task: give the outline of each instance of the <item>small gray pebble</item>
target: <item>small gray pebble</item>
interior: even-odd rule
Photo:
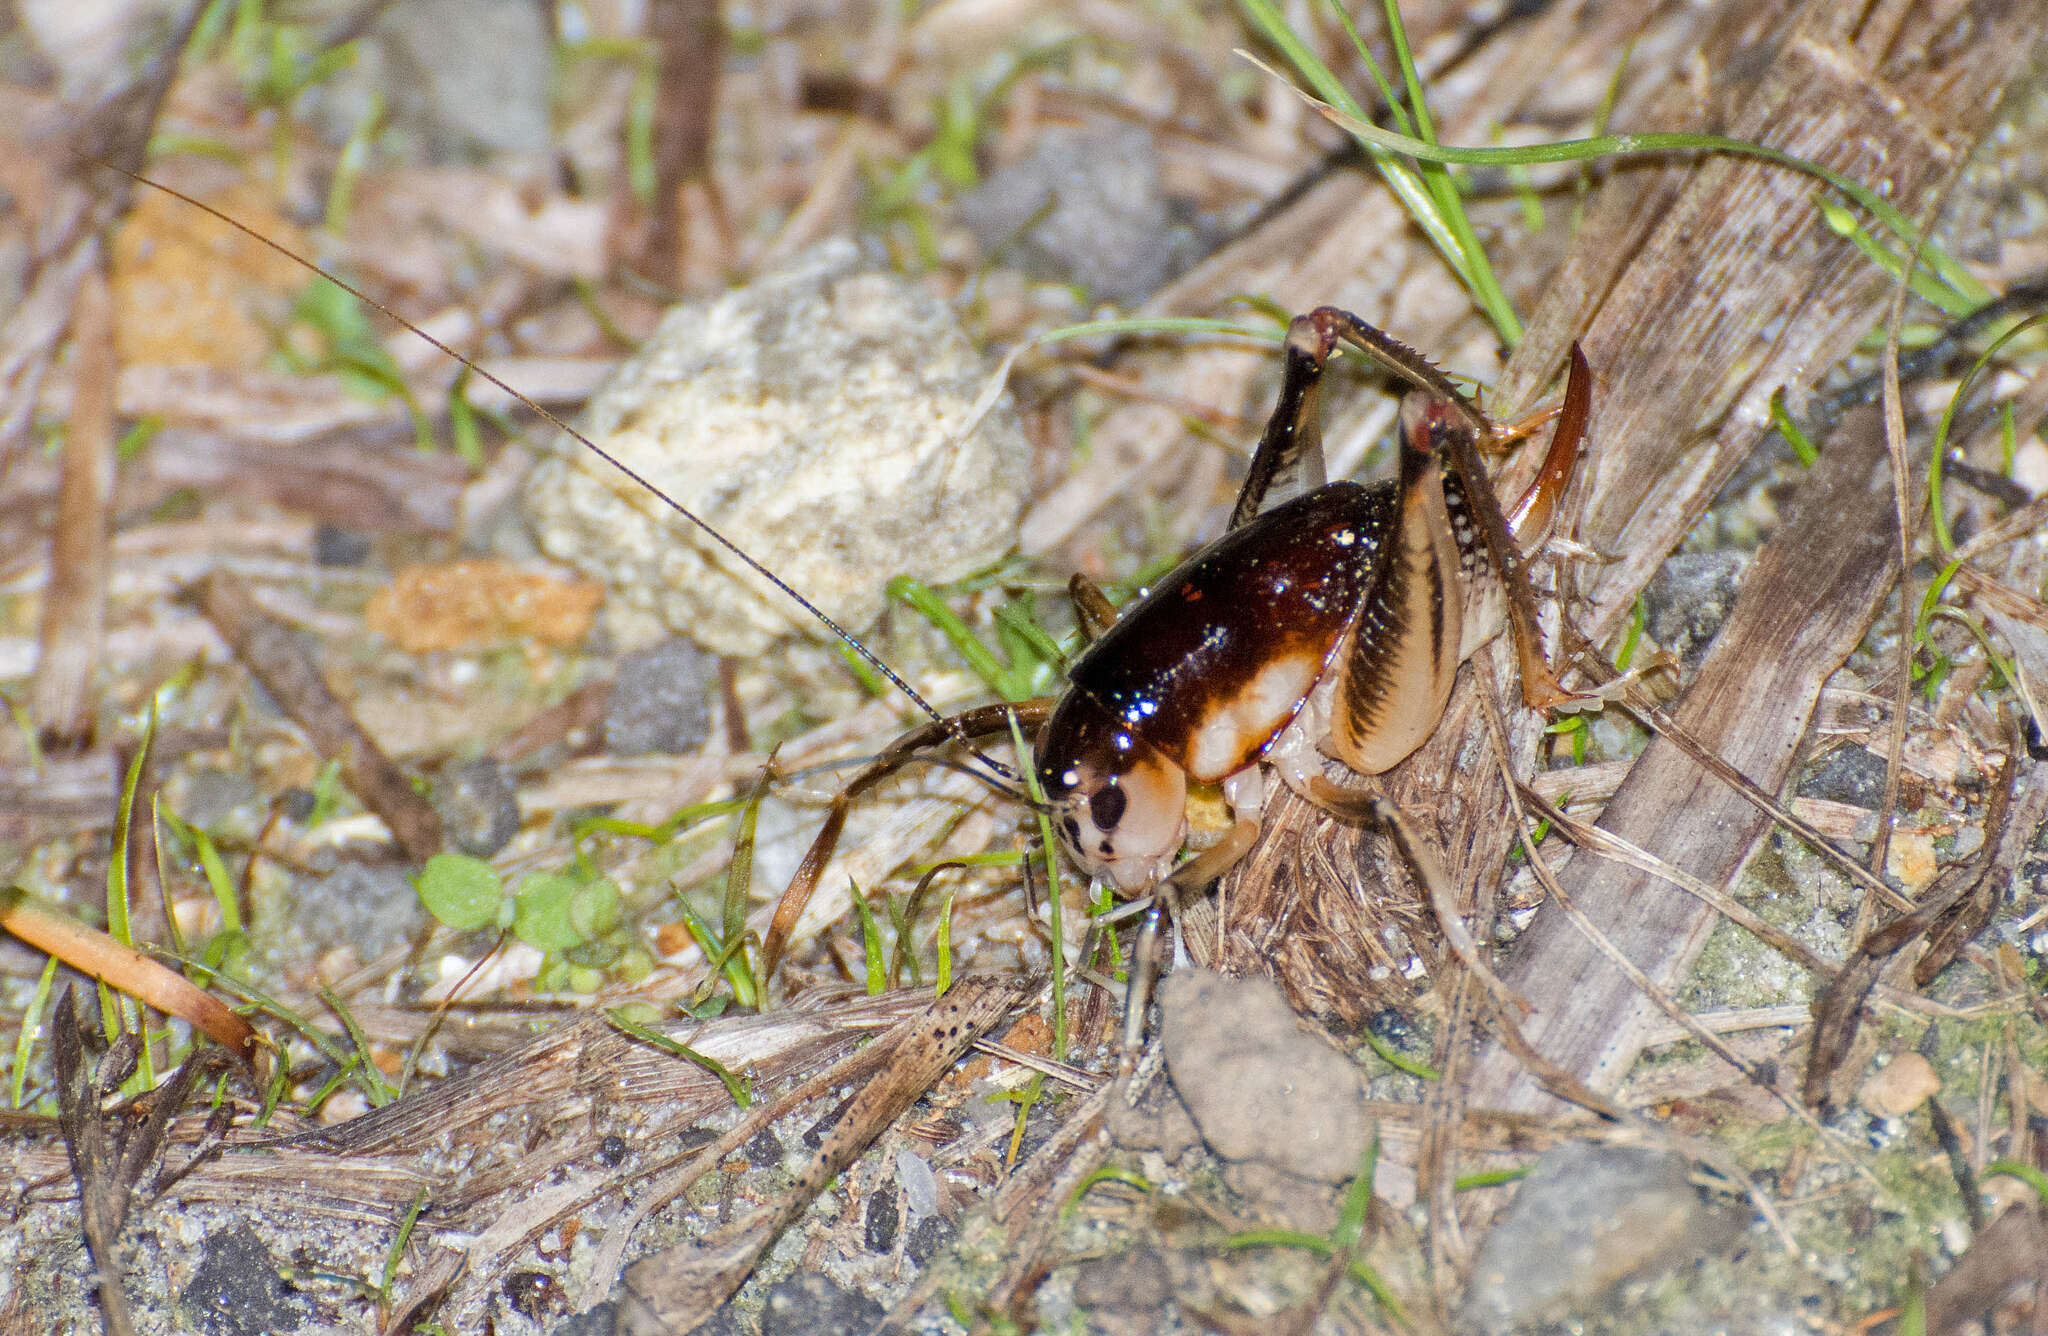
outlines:
[[[934,1215],[924,1218],[912,1228],[905,1250],[910,1260],[920,1265],[929,1261],[954,1234],[954,1224],[941,1216]]]
[[[218,835],[222,827],[233,821],[241,824],[260,821],[262,796],[253,780],[244,774],[207,767],[194,770],[178,794],[176,808],[181,818],[191,825]]]
[[[711,697],[718,679],[716,658],[685,639],[671,638],[623,657],[604,719],[605,749],[613,755],[682,754],[695,750],[710,735]]]
[[[1355,1063],[1297,1017],[1271,979],[1229,978],[1206,970],[1190,969],[1172,972],[1159,988],[1162,1016],[1161,1039],[1171,1080],[1208,1145],[1227,1161],[1256,1160],[1299,1177],[1335,1184],[1356,1175],[1372,1133],[1362,1078]]]
[[[1689,671],[1700,662],[1734,606],[1738,588],[1752,558],[1740,550],[1700,553],[1679,552],[1667,558],[1644,592],[1647,629],[1658,644],[1677,653]]]
[[[364,45],[363,74],[342,84],[373,84],[389,101],[388,117],[396,131],[417,139],[436,163],[468,163],[484,152],[539,152],[550,145],[549,102],[553,56],[547,19],[541,6],[490,0],[411,0],[387,8]],[[365,94],[356,87],[329,92],[326,100],[336,104],[325,119],[336,122]]]
[[[1464,1328],[1495,1336],[1598,1307],[1601,1297],[1621,1282],[1728,1248],[1736,1240],[1748,1213],[1710,1206],[1690,1182],[1690,1163],[1675,1154],[1646,1148],[1580,1142],[1567,1142],[1544,1153],[1482,1245],[1466,1294]]]
[[[425,914],[406,868],[400,864],[343,861],[332,873],[316,881],[302,882],[295,896],[296,911],[291,920],[295,932],[320,951],[346,944],[354,947],[360,959],[369,960],[404,939],[419,923]]]
[[[570,1316],[552,1329],[551,1336],[614,1336],[618,1326],[616,1306],[610,1301],[605,1301],[582,1313]]]
[[[207,1336],[265,1336],[298,1330],[308,1315],[305,1301],[280,1277],[274,1256],[254,1230],[244,1223],[208,1234],[199,1266],[181,1296],[187,1312]]]
[[[368,534],[322,522],[316,529],[314,543],[315,561],[319,566],[345,568],[358,567],[367,562],[372,550],[372,540]]]
[[[1834,750],[1798,784],[1798,796],[1841,802],[1865,808],[1876,808],[1881,801],[1885,782],[1886,765],[1884,759],[1861,746],[1850,744]]]
[[[891,1250],[897,1237],[900,1215],[895,1192],[892,1187],[882,1186],[869,1197],[864,1215],[864,1244],[871,1253],[885,1254]]]
[[[1199,246],[1191,229],[1179,225],[1157,168],[1158,154],[1148,130],[1125,123],[1094,127],[1052,126],[1043,128],[1031,153],[998,169],[958,202],[959,214],[986,252],[1042,280],[1077,283],[1095,299],[1130,307],[1143,301],[1192,260]]]
[[[1095,1258],[1074,1267],[1074,1300],[1095,1319],[1117,1314],[1162,1315],[1172,1297],[1172,1285],[1166,1261],[1158,1249],[1142,1245],[1126,1253]]]
[[[784,1155],[783,1147],[771,1128],[765,1126],[747,1142],[744,1149],[750,1166],[757,1168],[773,1167],[780,1164]]]
[[[864,1336],[886,1315],[883,1306],[872,1298],[843,1287],[824,1274],[803,1272],[789,1276],[770,1289],[763,1312],[762,1336]]]
[[[492,758],[483,757],[458,765],[443,776],[438,805],[447,838],[461,851],[485,859],[497,853],[519,832],[520,814],[514,784],[504,766]]]
[[[317,797],[311,790],[301,787],[290,787],[282,794],[282,811],[287,820],[303,824],[311,817],[317,805]]]

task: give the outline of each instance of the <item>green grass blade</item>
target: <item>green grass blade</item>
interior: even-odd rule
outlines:
[[[889,989],[898,987],[905,974],[909,975],[913,986],[921,983],[921,972],[914,947],[914,929],[933,884],[942,873],[971,865],[961,860],[950,859],[918,871],[919,880],[899,911],[892,899],[891,910],[897,933],[888,974]]]
[[[1446,230],[1451,236],[1461,258],[1460,273],[1504,343],[1510,349],[1520,341],[1522,327],[1497,279],[1482,243],[1478,239],[1454,178],[1444,164],[1427,164],[1419,172]],[[1438,142],[1434,124],[1429,114],[1425,90],[1410,52],[1397,0],[1383,0],[1389,36],[1408,97],[1415,137],[1432,144]]]
[[[358,1083],[372,1107],[382,1107],[396,1099],[396,1093],[372,1059],[372,1045],[344,1001],[329,988],[322,986],[318,994],[342,1024],[355,1050],[353,1061],[361,1076]]]
[[[1896,282],[1904,275],[1905,265],[1899,256],[1872,237],[1852,212],[1833,200],[1821,198],[1816,203],[1829,230],[1851,243],[1875,266]],[[1974,301],[1943,281],[1930,263],[1915,265],[1908,281],[1909,291],[1952,318],[1960,318],[1983,301]]]
[[[923,582],[906,575],[900,575],[888,581],[886,596],[911,608],[937,628],[987,687],[1002,699],[1012,701],[1019,700],[1009,665],[999,661],[993,651],[973,633],[937,592]]]
[[[1400,1052],[1369,1028],[1363,1033],[1366,1043],[1380,1059],[1401,1072],[1428,1081],[1439,1080],[1441,1074],[1434,1068],[1410,1058]]]
[[[1993,341],[1972,365],[1948,400],[1938,424],[1929,465],[1928,486],[1931,526],[1938,545],[1944,556],[1953,552],[1955,547],[1942,507],[1942,478],[1950,430],[1955,416],[1977,378],[2008,342],[2026,330],[2048,319],[2048,311],[2019,321]]]
[[[423,1184],[417,1191],[402,1219],[386,1256],[377,1291],[388,1303],[407,1246],[416,1224],[429,1199],[429,1188]]]
[[[1472,287],[1463,248],[1419,174],[1396,156],[1402,151],[1352,131],[1373,164],[1415,222],[1478,300],[1478,290]],[[1338,123],[1348,130],[1351,123],[1370,126],[1361,107],[1352,99],[1339,78],[1295,35],[1271,0],[1240,0],[1241,7],[1256,30],[1281,51],[1328,105],[1345,113],[1350,120]],[[1422,142],[1405,136],[1390,136],[1398,142]]]
[[[1818,449],[1792,417],[1785,403],[1783,386],[1772,392],[1769,402],[1770,419],[1774,428],[1779,432],[1802,466],[1810,468],[1818,460]]]
[[[1492,1170],[1461,1176],[1454,1180],[1454,1190],[1463,1191],[1486,1187],[1499,1186],[1522,1179],[1532,1171],[1530,1166],[1516,1168]]]
[[[935,989],[938,996],[943,996],[952,986],[952,955],[950,931],[955,891],[949,888],[942,900],[938,918],[935,949],[936,955]]]
[[[446,399],[453,447],[473,475],[481,474],[485,464],[478,414],[467,398],[468,385],[473,373],[464,366],[451,384]]]
[[[1375,148],[1432,163],[1500,166],[1589,161],[1596,158],[1688,153],[1717,153],[1769,162],[1816,178],[1870,214],[1910,250],[1921,250],[1923,261],[1959,291],[1988,300],[1990,294],[1953,260],[1927,244],[1917,228],[1894,205],[1852,178],[1823,165],[1776,148],[1719,135],[1667,132],[1594,136],[1534,145],[1482,148],[1445,146],[1394,133],[1375,125],[1358,113],[1347,96],[1333,97],[1312,77],[1318,97],[1295,87],[1296,94],[1345,131]],[[1241,55],[1283,82],[1287,79],[1247,52]],[[1266,0],[1242,0],[1248,8],[1264,5]]]
[[[1053,1047],[1055,1060],[1065,1061],[1068,1050],[1066,991],[1067,981],[1060,872],[1048,806],[1037,778],[1032,749],[1013,713],[1008,721],[1014,748],[1027,793],[1033,804],[1039,832],[1040,850],[1047,879],[1049,946],[1053,1008]]]
[[[732,1071],[716,1060],[668,1036],[636,1022],[620,1008],[607,1012],[607,1020],[621,1031],[673,1055],[689,1061],[716,1076],[726,1088],[739,1109],[747,1109],[753,1101],[750,1078]]]
[[[1116,1183],[1129,1188],[1143,1196],[1151,1194],[1155,1189],[1152,1182],[1136,1171],[1111,1165],[1100,1167],[1091,1172],[1076,1186],[1062,1205],[1060,1214],[1062,1219],[1070,1218],[1090,1190],[1099,1184],[1107,1182]]]
[[[878,923],[859,886],[849,878],[850,896],[861,925],[866,977],[864,983],[870,996],[880,995],[887,990],[887,957]]]
[[[152,699],[142,739],[127,769],[122,789],[106,877],[108,933],[123,945],[133,947],[128,860],[137,796],[153,748],[158,726],[157,703]]]
[[[1347,1249],[1356,1248],[1363,1238],[1372,1199],[1377,1166],[1381,1151],[1379,1130],[1376,1123],[1362,1158],[1360,1168],[1345,1196],[1332,1238],[1337,1245]]]
[[[1980,1174],[1980,1180],[1987,1180],[1994,1176],[2009,1176],[2020,1180],[2034,1190],[2043,1206],[2048,1208],[2048,1174],[2035,1166],[2014,1160],[2000,1159],[1986,1164]]]
[[[686,927],[706,958],[709,978],[703,986],[708,989],[717,976],[722,973],[733,990],[735,1005],[748,1009],[759,1009],[760,993],[752,967],[742,956],[746,940],[744,935],[724,941],[696,912],[686,899],[678,894],[677,899]]]
[[[729,863],[722,902],[722,939],[728,942],[744,935],[752,891],[752,875],[759,811],[769,789],[771,772],[765,768],[748,796],[742,810],[735,838],[733,857]]]
[[[28,1005],[20,1018],[10,1082],[10,1107],[18,1109],[23,1108],[27,1077],[35,1039],[52,993],[59,963],[55,957],[49,957]]]

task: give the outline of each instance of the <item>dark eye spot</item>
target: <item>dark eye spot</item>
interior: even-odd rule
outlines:
[[[1089,799],[1091,820],[1098,829],[1105,831],[1114,830],[1127,808],[1127,799],[1118,786],[1111,784],[1097,790]]]
[[[1071,815],[1062,817],[1062,828],[1067,838],[1071,844],[1078,846],[1081,841],[1081,834],[1078,821]]]

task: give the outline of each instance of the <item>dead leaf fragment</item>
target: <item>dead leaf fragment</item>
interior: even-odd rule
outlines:
[[[1866,1110],[1878,1116],[1890,1118],[1905,1116],[1941,1089],[1941,1081],[1929,1061],[1917,1053],[1907,1052],[1896,1057],[1869,1077],[1859,1091],[1858,1100]]]
[[[600,585],[529,572],[501,560],[475,559],[408,567],[389,586],[372,597],[364,612],[368,626],[410,653],[479,648],[526,638],[552,646],[574,645],[588,633],[604,592]]]
[[[306,271],[249,236],[171,196],[155,191],[142,191],[115,238],[112,274],[118,357],[122,364],[203,365],[236,370],[260,369],[275,346],[274,330],[289,313],[290,294],[307,283]],[[279,212],[273,196],[260,186],[246,183],[206,196],[206,202],[301,254],[309,248],[301,231]]]
[[[1896,832],[1887,853],[1887,873],[1899,880],[1908,892],[1916,892],[1931,883],[1939,868],[1932,833],[1902,830]]]

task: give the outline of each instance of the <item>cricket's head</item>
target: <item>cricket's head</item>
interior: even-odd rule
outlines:
[[[1036,759],[1039,783],[1053,810],[1053,822],[1066,851],[1089,875],[1109,881],[1125,896],[1140,893],[1164,877],[1185,838],[1186,776],[1179,766],[1139,738],[1085,692],[1069,691],[1052,713],[1037,742]]]

